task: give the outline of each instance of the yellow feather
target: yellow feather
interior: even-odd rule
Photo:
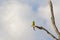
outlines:
[[[35,31],[35,21],[32,21],[32,26]]]

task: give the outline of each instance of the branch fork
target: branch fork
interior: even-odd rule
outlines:
[[[35,26],[32,28],[36,28],[35,27],[41,30],[43,30],[47,32],[47,34],[48,34],[52,37],[57,40],[60,40],[60,34],[58,29],[56,25],[54,16],[53,9],[52,1],[50,0],[49,1],[49,3],[51,15],[51,22],[53,25],[53,27],[55,31],[58,36],[58,38],[57,38],[46,29],[41,26],[41,27],[34,25]]]

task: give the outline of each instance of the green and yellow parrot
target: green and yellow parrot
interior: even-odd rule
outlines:
[[[32,21],[32,26],[35,31],[35,21]]]

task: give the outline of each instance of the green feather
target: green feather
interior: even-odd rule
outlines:
[[[32,26],[35,31],[35,21],[32,21]]]

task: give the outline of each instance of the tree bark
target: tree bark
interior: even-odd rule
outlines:
[[[55,31],[58,36],[58,39],[60,40],[60,34],[56,25],[54,16],[53,9],[52,1],[50,0],[49,1],[50,8],[51,14],[51,21],[53,25],[53,27]]]
[[[40,27],[38,26],[34,26],[37,28],[41,30],[45,30],[44,31],[48,33],[46,34],[48,34],[55,39],[58,40],[57,38],[46,29],[41,26]]]

